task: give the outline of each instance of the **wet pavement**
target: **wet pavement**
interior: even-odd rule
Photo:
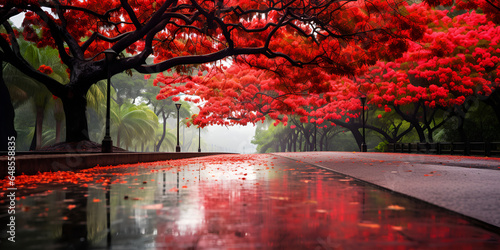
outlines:
[[[330,165],[320,160],[310,163],[305,160],[290,159],[279,155],[225,155],[190,159],[96,168],[75,172],[62,172],[16,177],[15,244],[8,241],[7,227],[0,232],[0,249],[367,249],[500,249],[500,235],[482,224],[441,208],[351,178],[314,165]],[[9,222],[9,194],[7,181],[3,179],[0,204],[0,217],[4,226]]]
[[[278,155],[338,172],[390,190],[410,196],[473,218],[492,225],[496,230],[500,230],[500,158],[494,158],[459,156],[447,156],[383,153],[335,152],[307,152],[302,153],[279,153]]]

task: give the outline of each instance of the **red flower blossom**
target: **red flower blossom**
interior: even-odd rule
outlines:
[[[49,75],[53,73],[53,71],[51,67],[50,66],[42,65],[38,68],[38,72],[39,71],[45,74]]]

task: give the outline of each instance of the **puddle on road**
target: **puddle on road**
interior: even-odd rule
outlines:
[[[338,174],[302,163],[268,155],[226,155],[148,164],[125,165],[111,168],[95,168],[76,173],[63,173],[18,177],[18,187],[16,209],[16,244],[6,242],[6,229],[1,231],[1,249],[98,249],[105,249],[110,245],[112,249],[228,248],[331,249],[463,249],[498,249],[500,245],[500,236],[473,225],[463,218],[420,202],[387,192]],[[8,223],[6,192],[4,188],[0,205],[2,224]]]

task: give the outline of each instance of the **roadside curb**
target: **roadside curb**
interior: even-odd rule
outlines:
[[[144,162],[149,162],[171,160],[225,154],[231,154],[233,153],[210,152],[201,153],[195,152],[163,153],[122,153],[83,153],[51,154],[43,154],[37,155],[33,154],[27,155],[19,155],[15,156],[15,175],[27,174],[26,175],[36,174],[39,172],[73,171],[90,168],[97,166],[108,166],[124,164],[132,164]],[[0,178],[4,178],[8,175],[8,159],[6,155],[0,158]]]

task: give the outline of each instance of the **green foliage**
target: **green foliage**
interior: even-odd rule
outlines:
[[[128,100],[135,104],[136,99],[142,97],[147,93],[148,81],[144,79],[143,75],[133,71],[132,75],[128,75],[128,74],[124,72],[113,76],[111,80],[113,87],[116,91],[114,96],[116,101],[119,105],[123,104],[124,102]]]
[[[28,102],[31,110],[23,112],[29,112],[33,116],[38,116],[39,118],[28,125],[32,125],[40,129],[41,133],[37,134],[36,143],[37,148],[47,144],[50,141],[54,141],[56,136],[49,140],[46,133],[43,130],[43,121],[46,117],[46,113],[50,113],[59,121],[63,121],[63,110],[58,108],[57,102],[61,102],[51,97],[52,95],[45,86],[29,77],[24,74],[11,65],[7,64],[3,67],[4,79],[9,90],[13,104],[17,114],[19,114],[19,107]],[[61,63],[56,49],[48,48],[39,49],[33,44],[19,39],[19,44],[24,57],[28,63],[29,63],[36,69],[43,65],[48,66],[53,70],[49,76],[62,83],[67,83],[69,80],[66,70],[66,66]],[[20,148],[25,148],[24,145],[25,142],[32,139],[35,133],[31,131],[28,133],[20,133],[18,140],[23,141]],[[21,131],[26,130],[27,123],[21,122],[16,124],[16,130]],[[55,136],[57,132],[52,133]],[[27,136],[30,138],[23,138]]]
[[[329,142],[329,150],[334,151],[359,151],[359,149],[353,136],[352,137],[352,132],[343,130],[343,131],[334,136]]]
[[[388,150],[388,146],[389,142],[387,141],[382,141],[384,142],[380,142],[375,148],[374,147],[375,151],[380,152],[387,152]]]
[[[393,110],[390,112],[385,112],[384,110],[378,109],[373,110],[372,107],[373,112],[369,112],[369,124],[380,129],[386,133],[392,138],[396,138],[397,136],[411,127],[410,123],[406,121]],[[407,141],[411,142],[418,141],[418,136],[414,130],[413,131],[405,135],[400,142]],[[387,140],[387,138],[384,138],[380,133],[375,133],[382,141]],[[405,110],[410,108],[402,107]],[[381,118],[378,118],[380,114]]]
[[[315,124],[299,124],[296,128],[292,129],[289,123],[286,127],[281,123],[275,126],[266,118],[266,122],[262,124],[257,124],[257,128],[252,143],[257,145],[257,153],[267,153],[283,151],[285,150],[290,151],[290,147],[293,147],[293,141],[290,145],[292,138],[295,138],[295,147],[296,151],[312,151],[311,147],[315,147],[312,145],[314,133],[314,128]],[[339,126],[333,127],[330,124],[325,127],[316,128],[316,149],[339,151],[358,151],[358,147],[351,133],[345,129]],[[327,139],[321,140],[326,132]],[[306,138],[304,131],[307,131],[309,138]]]
[[[145,105],[136,105],[129,103],[123,103],[121,106],[115,105],[111,112],[111,121],[113,125],[111,130],[111,134],[116,136],[116,146],[124,146],[127,148],[132,147],[133,141],[140,142],[148,141],[154,139],[156,129],[158,128],[158,117]]]
[[[274,126],[269,123],[271,122],[267,122],[263,124],[258,122],[254,138],[251,142],[257,145],[257,153],[267,153],[276,152],[275,149],[277,142],[276,138],[278,138],[285,133],[291,133],[290,128],[286,128],[281,124]],[[270,121],[268,118],[266,121]]]
[[[460,120],[457,116],[449,121],[444,127],[442,131],[436,135],[436,141],[442,141],[455,142],[462,141],[465,139],[471,141],[500,141],[500,124],[492,107],[487,105],[483,102],[477,100],[466,114],[463,126],[463,130],[459,128]],[[459,132],[463,131],[465,138]]]

